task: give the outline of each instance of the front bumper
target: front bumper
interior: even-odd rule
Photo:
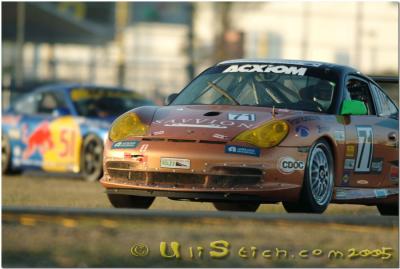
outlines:
[[[111,149],[111,142],[106,143],[106,148],[104,156],[104,175],[101,182],[108,192],[144,196],[163,196],[178,199],[203,200],[259,200],[272,202],[281,201],[294,201],[298,199],[303,179],[303,170],[296,170],[289,174],[281,172],[279,168],[279,159],[286,157],[305,162],[308,153],[301,152],[295,147],[277,147],[270,149],[260,149],[260,156],[253,156],[225,153],[225,143],[220,143],[169,141],[165,140],[159,141],[153,141],[141,140],[134,149]],[[160,166],[161,158],[176,158],[190,161],[190,167],[180,168],[166,168]],[[235,145],[250,147],[240,143]]]

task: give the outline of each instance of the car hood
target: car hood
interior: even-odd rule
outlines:
[[[242,132],[246,130],[253,129],[266,122],[270,121],[273,117],[272,112],[272,108],[244,106],[196,105],[184,105],[180,106],[170,106],[162,107],[155,111],[150,130],[151,136],[163,138],[194,140],[223,141],[229,141]],[[302,112],[283,109],[275,109],[275,119],[282,119],[294,114],[302,114]]]

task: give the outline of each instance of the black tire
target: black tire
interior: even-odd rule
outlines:
[[[332,152],[328,143],[324,140],[319,140],[314,143],[309,152],[304,173],[304,179],[299,201],[295,202],[282,202],[283,205],[286,211],[290,213],[323,213],[329,205],[332,197],[334,185],[334,165]],[[320,158],[316,158],[317,153]]]
[[[220,211],[239,211],[252,212],[256,212],[260,205],[260,203],[254,202],[215,202],[213,203],[215,208]]]
[[[388,216],[398,216],[399,214],[399,208],[398,204],[379,204],[378,203],[377,208],[381,215]]]
[[[11,148],[8,137],[4,134],[2,136],[2,142],[1,146],[2,152],[2,174],[8,175],[17,174],[21,173],[21,170],[17,169],[13,169],[12,165],[11,161],[12,162]]]
[[[144,209],[148,209],[151,205],[153,202],[155,198],[153,197],[146,197],[129,195],[113,194],[107,194],[108,198],[112,205],[116,208],[131,208]]]
[[[104,147],[101,139],[95,135],[90,134],[85,137],[82,145],[81,154],[80,168],[81,176],[87,181],[91,182],[99,180],[103,174],[103,151]]]

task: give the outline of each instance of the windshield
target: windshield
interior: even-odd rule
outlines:
[[[112,116],[117,116],[127,111],[140,106],[149,105],[153,105],[153,103],[134,92],[115,89],[99,89],[101,88],[87,89],[80,88],[71,90],[71,98],[78,114],[85,117],[98,117],[102,118]]]
[[[331,73],[330,75],[315,67],[287,65],[249,64],[241,65],[223,65],[210,68],[199,76],[182,91],[172,103],[172,105],[228,105],[259,106],[283,108],[321,112],[327,112],[331,105],[336,85],[336,76]]]

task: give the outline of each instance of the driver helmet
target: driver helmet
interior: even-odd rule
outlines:
[[[315,85],[314,86],[314,101],[318,102],[324,109],[326,109],[330,106],[332,97],[333,89],[333,85],[329,82],[325,80],[321,80]]]

